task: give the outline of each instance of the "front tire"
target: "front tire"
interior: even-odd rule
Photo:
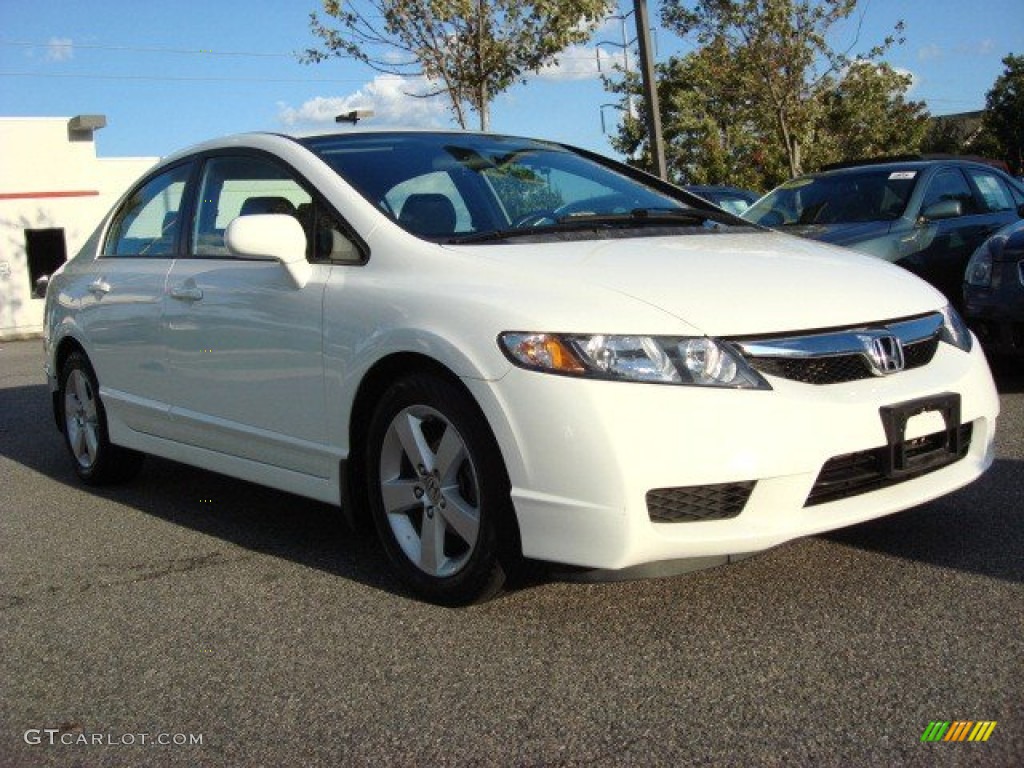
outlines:
[[[82,352],[74,352],[67,358],[61,370],[59,399],[65,440],[76,473],[83,482],[90,485],[100,485],[124,481],[136,475],[141,467],[144,455],[113,445],[109,440],[105,409],[100,398],[98,380],[87,357]]]
[[[499,592],[517,555],[508,477],[497,446],[485,420],[473,401],[455,384],[431,375],[416,375],[401,380],[387,390],[378,405],[369,428],[367,444],[367,480],[372,518],[384,548],[402,578],[418,593],[431,601],[448,605],[463,605],[488,599]]]

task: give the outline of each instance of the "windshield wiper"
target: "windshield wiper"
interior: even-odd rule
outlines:
[[[539,236],[598,228],[605,229],[639,226],[699,226],[710,220],[730,224],[735,223],[727,214],[719,216],[715,212],[673,208],[639,208],[622,213],[579,212],[560,217],[555,223],[547,225],[512,229],[501,229],[454,237],[446,242],[456,244],[485,242],[532,236]]]
[[[558,219],[559,224],[574,222],[601,223],[616,224],[620,223],[639,224],[657,223],[662,225],[667,220],[673,223],[685,223],[693,225],[700,225],[710,219],[716,218],[712,212],[693,209],[667,208],[635,208],[628,212],[612,213],[588,212],[584,211],[573,213]]]

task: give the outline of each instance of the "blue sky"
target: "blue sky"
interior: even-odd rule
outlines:
[[[109,125],[96,135],[101,156],[161,155],[213,136],[249,130],[305,131],[325,128],[340,109],[372,105],[378,113],[373,125],[449,126],[450,122],[443,102],[408,98],[402,93],[416,85],[382,77],[356,62],[335,59],[318,65],[299,64],[293,54],[313,42],[307,16],[321,6],[318,0],[177,0],[168,4],[106,0],[102,3],[58,0],[2,0],[0,7],[0,116],[71,116],[84,113],[105,113]],[[924,100],[934,115],[982,109],[986,93],[1002,70],[1001,59],[1009,53],[1024,54],[1024,1],[986,0],[972,4],[957,0],[861,0],[860,51],[880,41],[901,18],[906,24],[905,43],[888,54],[887,61],[915,77],[911,97]],[[588,45],[567,52],[561,64],[498,97],[493,106],[492,130],[548,138],[612,153],[601,128],[601,105],[616,100],[603,90],[595,69],[595,42],[622,40],[621,22],[611,20]],[[690,44],[661,29],[656,34],[659,59],[687,50]],[[835,44],[843,48],[857,37],[856,17],[838,31]],[[610,129],[616,118],[615,109],[604,109]],[[657,18],[658,1],[650,0],[652,20]],[[633,8],[630,0],[620,0],[623,11]],[[599,46],[610,57],[614,46]]]

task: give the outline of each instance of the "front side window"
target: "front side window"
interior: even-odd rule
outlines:
[[[181,227],[179,214],[191,165],[185,163],[153,178],[132,192],[114,215],[103,250],[103,256],[136,257],[161,257],[166,258],[175,256]]]
[[[923,200],[921,209],[923,214],[931,206],[937,203],[948,201],[960,202],[961,215],[969,215],[977,212],[973,194],[966,180],[960,170],[951,168],[939,171],[929,183]]]
[[[223,236],[228,225],[237,217],[255,214],[282,214],[292,216],[301,224],[306,237],[308,260],[357,261],[359,254],[333,216],[282,166],[265,158],[250,156],[213,157],[205,163],[202,175],[199,201],[192,234],[191,256],[203,258],[231,258]]]

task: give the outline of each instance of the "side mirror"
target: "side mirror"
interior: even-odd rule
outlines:
[[[281,263],[288,273],[296,288],[302,288],[310,279],[312,268],[306,258],[306,237],[302,226],[294,217],[284,214],[254,214],[236,217],[228,226],[225,232],[225,244],[232,255],[253,259],[275,260]]]
[[[958,200],[941,200],[926,207],[921,213],[921,217],[928,220],[938,220],[958,217],[962,215],[962,203]]]

